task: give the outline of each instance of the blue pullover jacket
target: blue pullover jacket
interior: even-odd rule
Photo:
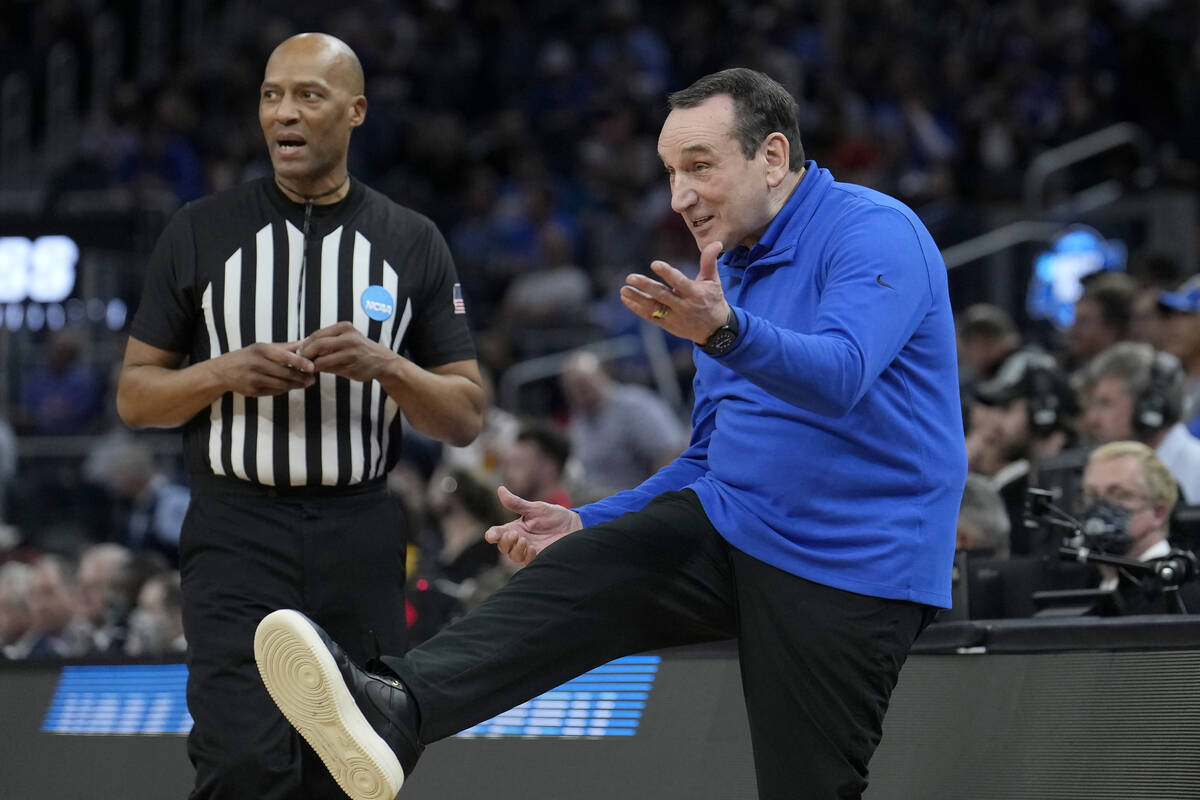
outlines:
[[[638,509],[661,492],[693,488],[713,525],[731,545],[754,557],[809,580],[853,592],[948,607],[957,515],[967,469],[958,386],[955,335],[944,263],[930,235],[914,213],[899,201],[865,187],[837,182],[810,160],[805,175],[755,246],[725,252],[718,263],[725,296],[738,318],[741,336],[733,349],[717,359],[695,349],[693,432],[688,450],[638,487],[577,509],[586,526]]]

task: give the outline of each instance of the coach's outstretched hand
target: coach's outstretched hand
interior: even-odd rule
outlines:
[[[578,513],[563,506],[537,501],[529,501],[515,495],[502,485],[498,490],[499,499],[505,508],[520,515],[519,519],[505,524],[489,528],[485,533],[486,541],[496,544],[499,550],[514,561],[522,564],[531,562],[545,547],[566,535],[583,527]]]

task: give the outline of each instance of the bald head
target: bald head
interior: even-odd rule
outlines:
[[[363,95],[365,87],[364,73],[358,57],[344,41],[328,34],[316,32],[297,34],[287,39],[276,47],[267,63],[266,75],[271,76],[272,61],[278,63],[277,59],[292,57],[302,57],[320,68],[328,81],[335,84],[353,96]]]
[[[274,50],[267,62],[260,95],[259,118],[273,166],[276,184],[297,203],[311,197],[320,204],[338,202],[349,190],[347,160],[351,131],[365,120],[367,102],[362,93],[364,81],[360,61],[343,41],[323,33],[305,33],[287,39]]]

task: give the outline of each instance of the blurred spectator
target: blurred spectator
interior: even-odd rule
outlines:
[[[422,531],[420,539],[421,553],[417,566],[409,580],[408,601],[410,608],[409,638],[413,644],[423,641],[463,613],[462,600],[473,592],[476,576],[498,563],[498,549],[483,539],[485,529],[509,519],[491,486],[487,486],[465,469],[441,469],[433,475],[428,488],[429,508],[433,516],[432,526]]]
[[[100,543],[85,549],[79,559],[78,580],[79,608],[92,630],[91,651],[99,654],[118,653],[122,651],[126,638],[135,580],[133,554],[125,547],[111,543]]]
[[[1183,365],[1187,381],[1181,417],[1194,435],[1200,436],[1200,275],[1196,275],[1186,281],[1175,290],[1159,293],[1159,304],[1166,314],[1163,333],[1163,348],[1177,357]]]
[[[1000,364],[1021,346],[1021,337],[1012,318],[1006,311],[992,304],[980,303],[966,308],[958,317],[957,331],[960,362],[961,379],[968,383],[989,378],[993,375]]]
[[[1074,320],[1067,332],[1067,362],[1070,369],[1076,368],[1114,344],[1127,338],[1130,328],[1134,300],[1137,292],[1136,282],[1130,275],[1121,272],[1099,271],[1083,278],[1083,293],[1076,303]]]
[[[1081,432],[1099,444],[1129,440],[1139,441],[1153,449],[1178,482],[1183,496],[1188,503],[1200,503],[1200,442],[1180,421],[1183,400],[1184,372],[1177,358],[1143,343],[1121,342],[1107,349],[1086,364],[1079,374],[1079,393],[1082,407]]]
[[[176,205],[201,197],[205,192],[202,161],[191,137],[197,122],[194,108],[190,99],[179,87],[170,86],[159,91],[148,108],[143,99],[136,138],[132,139],[116,165],[116,177],[120,183],[132,185],[141,192],[149,190],[167,191],[174,197]]]
[[[1162,349],[1165,335],[1165,313],[1158,303],[1158,298],[1163,288],[1154,286],[1140,288],[1134,299],[1131,312],[1129,339],[1136,342],[1146,343],[1158,349]]]
[[[591,281],[587,273],[576,265],[567,233],[555,223],[547,223],[537,233],[536,260],[528,270],[514,277],[501,302],[499,322],[507,328],[521,330],[554,327],[563,328],[587,323],[586,307],[591,295]]]
[[[490,370],[481,365],[480,374],[486,398],[483,425],[479,435],[466,447],[443,445],[441,455],[441,463],[448,467],[459,467],[476,475],[485,482],[496,485],[500,483],[503,456],[515,439],[520,427],[520,422],[514,414],[496,405],[494,383]]]
[[[595,354],[585,350],[572,354],[565,363],[560,379],[569,409],[568,432],[572,451],[582,467],[581,485],[584,498],[599,497],[636,486],[678,455],[687,445],[688,433],[668,405],[659,396],[643,386],[615,382],[604,370]]]
[[[1184,271],[1177,258],[1164,253],[1138,253],[1130,262],[1130,273],[1138,280],[1138,289],[1133,304],[1128,338],[1134,341],[1147,343],[1158,349],[1163,349],[1164,324],[1164,310],[1157,304],[1160,292],[1176,287],[1184,277]]]
[[[151,657],[180,656],[186,652],[186,641],[184,636],[182,618],[182,600],[179,573],[173,570],[166,570],[150,575],[143,584],[138,595],[137,605],[130,614],[128,636],[125,642],[124,651],[127,655],[135,657]]]
[[[485,166],[479,166],[469,172],[463,194],[463,207],[459,218],[450,229],[447,236],[461,278],[467,306],[472,322],[482,331],[491,326],[495,306],[504,291],[505,279],[488,268],[498,249],[500,232],[493,212],[498,199],[498,181],[495,171]]]
[[[75,658],[88,654],[92,645],[92,628],[78,609],[78,590],[74,565],[56,554],[47,554],[38,558],[33,565],[30,589],[30,605],[33,639],[27,657],[33,659]]]
[[[971,409],[971,427],[967,435],[969,469],[988,476],[1003,499],[1010,518],[1011,553],[1022,555],[1030,552],[1029,534],[1023,523],[1026,491],[1040,461],[1060,453],[1074,442],[1075,394],[1052,357],[1041,351],[1024,348],[1006,359],[992,378],[975,386],[975,402]]]
[[[0,565],[0,657],[11,659],[21,659],[27,656],[38,634],[34,631],[30,606],[30,594],[33,570],[30,565],[17,561],[10,561]]]
[[[989,478],[975,473],[968,473],[965,485],[958,518],[956,549],[988,557],[1007,557],[1009,553],[1011,523],[1003,500]]]
[[[117,511],[120,521],[115,527],[118,541],[135,553],[150,551],[160,553],[172,567],[179,567],[178,543],[183,521],[188,508],[190,495],[187,488],[173,481],[160,470],[146,441],[122,433],[107,437],[88,457],[84,467],[85,476],[91,481],[104,487],[119,504]]]
[[[80,334],[72,328],[63,328],[49,334],[45,344],[45,364],[33,367],[21,379],[20,405],[14,412],[14,421],[19,432],[52,435],[76,434],[88,431],[100,412],[103,400],[101,382],[93,370],[81,360],[83,341]]]
[[[570,452],[570,443],[566,436],[550,423],[533,423],[523,427],[504,455],[502,474],[502,483],[515,494],[527,500],[542,501],[567,507],[574,506],[564,483],[564,476]]]

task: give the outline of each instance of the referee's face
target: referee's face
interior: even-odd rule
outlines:
[[[277,48],[268,61],[260,94],[259,118],[277,180],[297,194],[311,196],[337,186],[345,176],[350,133],[364,119],[366,103],[352,71],[346,67],[344,53],[330,46],[324,38],[296,37],[286,41]]]

